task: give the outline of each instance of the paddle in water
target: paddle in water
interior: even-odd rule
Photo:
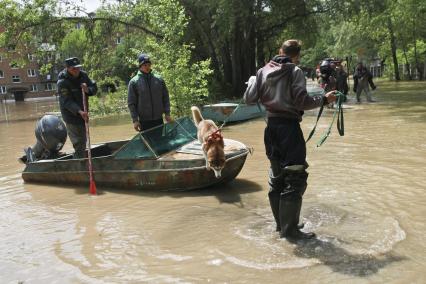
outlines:
[[[95,195],[97,194],[97,191],[95,182],[93,176],[92,160],[91,151],[91,145],[90,138],[89,125],[88,118],[89,120],[87,104],[86,95],[83,88],[82,87],[83,107],[85,113],[86,111],[87,115],[87,119],[85,119],[86,139],[86,146],[88,150],[88,168],[89,172],[90,188],[90,194]]]

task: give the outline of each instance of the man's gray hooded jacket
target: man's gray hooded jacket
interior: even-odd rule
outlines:
[[[249,80],[249,84],[243,98],[247,104],[254,104],[258,102],[264,105],[267,111],[267,117],[280,117],[302,121],[303,110],[308,110],[316,108],[322,105],[325,99],[323,96],[312,96],[308,95],[306,87],[306,81],[302,70],[293,63],[285,63],[281,64],[274,61],[271,61],[262,68],[258,70],[255,80]]]

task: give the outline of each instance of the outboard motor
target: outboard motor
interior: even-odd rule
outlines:
[[[37,139],[36,144],[32,147],[25,150],[27,158],[27,162],[33,162],[40,159],[47,159],[56,158],[59,156],[59,152],[63,147],[65,143],[67,138],[67,134],[66,127],[63,121],[58,117],[54,115],[45,115],[37,121],[35,129],[35,135]]]

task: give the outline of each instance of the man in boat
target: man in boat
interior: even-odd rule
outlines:
[[[362,102],[360,97],[363,90],[366,94],[368,103],[369,102],[374,102],[369,87],[371,87],[373,91],[374,89],[375,91],[376,87],[372,80],[372,75],[362,63],[363,62],[359,62],[356,68],[353,76],[354,82],[354,86],[353,90],[356,94],[357,101],[358,103]]]
[[[268,195],[273,215],[277,225],[276,230],[280,232],[280,237],[285,238],[290,241],[313,238],[316,234],[302,232],[299,220],[302,203],[302,197],[307,187],[308,174],[306,170],[308,166],[306,159],[306,146],[300,124],[304,110],[310,110],[335,101],[334,90],[323,95],[309,96],[306,87],[306,83],[303,72],[297,65],[300,60],[301,43],[297,40],[287,40],[283,44],[278,55],[257,72],[257,75],[250,78],[244,96],[246,103],[251,104],[259,102],[263,104],[267,111],[267,124],[264,134],[264,140],[267,157],[270,161],[269,180],[270,190]]]
[[[151,67],[151,60],[147,54],[141,54],[138,58],[139,68],[138,72],[130,81],[128,87],[128,106],[132,118],[134,129],[137,131],[143,131],[163,124],[163,114],[166,121],[168,122],[172,121],[170,114],[170,103],[168,90],[164,81],[161,77],[153,73]]]
[[[58,76],[57,88],[59,96],[59,100],[62,117],[66,124],[68,135],[73,145],[75,151],[74,158],[85,158],[86,140],[85,121],[88,121],[88,113],[84,111],[83,104],[83,99],[82,90],[88,96],[96,95],[97,89],[96,83],[90,79],[87,73],[81,69],[82,66],[78,58],[73,57],[65,60],[65,68]]]

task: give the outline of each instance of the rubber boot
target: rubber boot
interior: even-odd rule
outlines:
[[[315,237],[315,233],[307,233],[303,232],[298,228],[297,223],[298,214],[300,214],[301,207],[302,203],[302,198],[299,196],[290,196],[286,198],[285,197],[281,199],[280,204],[280,223],[281,227],[280,236],[281,238],[285,238],[290,241],[295,241],[305,239],[311,239]]]
[[[281,194],[280,201],[280,228],[281,226],[280,236],[290,239],[307,239],[312,238],[316,235],[312,233],[306,233],[299,231],[303,226],[298,225],[299,221],[302,203],[302,197],[307,187],[307,180],[308,174],[305,169],[307,167],[303,165],[292,165],[294,166],[289,166],[284,169],[286,187]]]
[[[281,231],[280,224],[279,213],[280,195],[285,185],[285,179],[283,171],[280,165],[280,162],[275,160],[271,160],[271,166],[269,172],[269,180],[268,182],[270,186],[270,191],[269,189],[268,196],[269,200],[271,209],[276,223],[276,231]]]

